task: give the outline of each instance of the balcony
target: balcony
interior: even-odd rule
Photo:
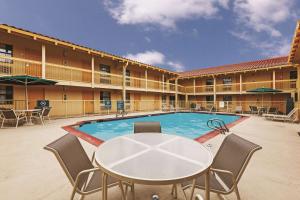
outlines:
[[[94,77],[93,75],[93,71],[89,69],[85,69],[71,66],[57,64],[51,63],[46,63],[45,78],[57,81],[59,86],[60,85],[81,86],[86,87],[92,87],[93,83],[93,76],[94,78],[94,88],[123,89],[123,75],[119,74],[109,73],[97,71],[94,71]],[[42,77],[42,61],[37,61],[13,57],[8,57],[0,55],[0,75],[29,75],[38,77]],[[126,76],[126,82],[125,86],[127,90],[146,91],[160,92],[171,93],[175,93],[175,84],[171,83],[152,80],[141,78],[136,77]],[[185,87],[181,86],[178,88],[181,92],[185,91]]]

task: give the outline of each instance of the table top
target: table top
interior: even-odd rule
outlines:
[[[174,135],[154,133],[140,133],[138,134],[131,134],[114,138],[100,145],[95,154],[96,162],[101,169],[108,174],[121,179],[121,180],[144,184],[169,184],[191,179],[205,172],[209,168],[212,163],[213,157],[209,150],[205,148],[202,144],[190,139]]]
[[[21,109],[19,110],[15,110],[15,112],[28,112],[41,111],[41,109],[22,109],[24,110]]]

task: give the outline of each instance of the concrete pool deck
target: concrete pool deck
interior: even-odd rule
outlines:
[[[32,126],[22,126],[17,129],[13,128],[0,129],[0,199],[9,200],[15,199],[30,200],[45,199],[62,200],[70,198],[72,187],[60,166],[58,162],[52,154],[42,149],[44,146],[54,140],[67,133],[61,127],[81,121],[100,118],[109,116],[96,116],[92,117],[61,119],[54,120],[47,122],[45,126],[38,125]],[[300,129],[299,124],[283,123],[279,122],[267,121],[260,117],[253,116],[231,128],[232,132],[262,146],[263,150],[259,151],[254,155],[239,184],[240,193],[243,200],[266,200],[270,199],[274,200],[295,199],[299,198],[300,190],[300,138],[297,133]],[[144,200],[151,199],[151,194],[158,194],[162,200],[169,200],[173,198],[170,196],[171,186],[148,186],[136,185],[136,199]],[[121,199],[119,187],[109,189],[109,199],[116,200]],[[223,136],[218,136],[208,140],[205,144],[212,143],[214,153],[221,142]],[[81,140],[82,144],[89,155],[97,148],[85,141]],[[101,194],[97,193],[92,195],[86,196],[87,200],[92,200],[101,199]],[[229,195],[226,199],[236,199],[235,195]],[[211,197],[212,200],[218,199],[216,195],[212,194]],[[179,191],[179,199],[184,199]],[[203,193],[197,190],[196,193]]]

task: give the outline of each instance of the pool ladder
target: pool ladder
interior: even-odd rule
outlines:
[[[219,133],[224,135],[229,132],[229,128],[226,125],[224,121],[220,119],[215,118],[213,119],[209,119],[207,122],[207,126],[212,129],[218,131]]]

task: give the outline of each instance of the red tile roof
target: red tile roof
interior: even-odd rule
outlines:
[[[240,63],[235,64],[231,64],[213,67],[204,68],[190,71],[182,72],[181,72],[179,77],[181,78],[188,77],[206,75],[210,75],[222,73],[238,72],[241,71],[259,69],[277,66],[280,65],[284,65],[288,64],[288,56],[280,56],[282,57],[277,57],[260,60],[253,61]]]

